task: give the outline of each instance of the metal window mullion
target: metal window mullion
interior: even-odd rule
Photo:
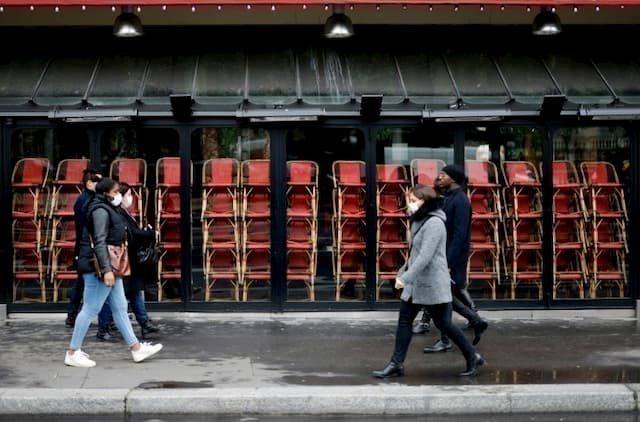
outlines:
[[[589,58],[589,61],[602,81],[605,85],[613,97],[615,102],[619,101],[619,98],[617,94],[613,88],[604,76],[604,75],[600,69],[592,58]]]
[[[40,76],[35,85],[30,99],[29,101],[33,103],[41,86],[47,72],[53,60],[52,58],[49,58],[46,63],[40,75]]]
[[[366,200],[365,235],[366,244],[365,255],[365,271],[366,299],[367,303],[370,307],[374,306],[376,299],[377,269],[377,200],[376,145],[377,130],[370,126],[364,128],[365,144],[365,166]]]
[[[449,63],[444,55],[441,55],[441,58],[445,66],[446,70],[448,74],[454,90],[457,100],[458,103],[461,103],[463,100],[461,94]]]
[[[82,101],[83,104],[87,103],[89,94],[93,88],[97,74],[101,66],[102,62],[102,57],[98,57],[98,58],[95,64],[89,81],[86,88],[85,93],[81,101]]]
[[[553,304],[554,273],[553,269],[554,257],[553,230],[553,164],[552,166],[554,150],[553,139],[554,129],[548,122],[544,127],[543,152],[542,198],[543,212],[543,233],[542,270],[543,305],[548,308]]]

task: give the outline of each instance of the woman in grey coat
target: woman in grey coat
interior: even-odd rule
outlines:
[[[411,216],[411,247],[408,262],[399,272],[396,281],[396,288],[403,289],[394,352],[390,362],[383,370],[373,372],[373,377],[384,378],[404,375],[403,365],[412,336],[412,323],[423,306],[428,310],[437,328],[454,342],[462,352],[466,360],[467,368],[460,376],[473,376],[477,374],[479,366],[484,365],[484,360],[475,350],[458,327],[452,323],[452,308],[451,279],[448,268],[446,254],[446,241],[445,214],[442,210],[439,196],[431,187],[416,185],[411,191],[408,197],[407,213]]]

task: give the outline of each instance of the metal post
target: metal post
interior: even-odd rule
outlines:
[[[377,188],[376,177],[377,179],[376,164],[376,138],[378,130],[368,126],[364,129],[365,141],[366,184],[366,255],[365,259],[366,281],[366,298],[367,304],[371,307],[374,305],[377,280],[377,267],[376,263],[377,247],[377,197],[376,192]]]
[[[11,262],[12,258],[11,229],[11,207],[7,205],[12,203],[11,198],[12,193],[11,184],[11,145],[10,130],[6,121],[1,121],[0,125],[0,202],[6,205],[0,208],[0,249],[0,272],[5,275],[0,278],[0,303],[9,303],[10,293],[13,280],[13,272]]]
[[[452,129],[453,133],[454,149],[454,163],[463,167],[464,169],[465,155],[465,127],[457,127]]]
[[[640,215],[640,145],[637,143],[640,142],[640,128],[636,125],[629,128],[630,148],[629,154],[631,178],[631,185],[629,191],[629,212],[630,218],[628,230],[630,249],[627,259],[629,267],[630,293],[634,300],[638,301],[640,293],[640,273],[639,275],[640,268],[636,258],[640,249],[640,237],[636,234],[640,227],[637,220],[634,216]]]
[[[270,140],[271,202],[270,200],[271,214],[270,228],[271,232],[271,290],[273,310],[280,313],[283,309],[287,293],[286,278],[287,270],[286,195],[286,161],[287,157],[286,144],[287,130],[282,128],[269,129]]]
[[[542,199],[543,211],[543,266],[542,270],[543,300],[545,308],[550,308],[552,303],[554,278],[553,270],[554,254],[553,236],[551,235],[553,231],[553,167],[552,163],[554,157],[553,130],[551,126],[547,124],[544,128],[543,151]]]
[[[178,128],[179,139],[180,167],[181,182],[180,191],[181,227],[181,291],[183,310],[186,310],[187,304],[191,299],[192,275],[192,223],[191,190],[192,181],[191,168],[191,128],[187,126]]]

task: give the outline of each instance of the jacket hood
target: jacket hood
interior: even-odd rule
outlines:
[[[444,211],[440,208],[437,208],[439,209],[434,210],[429,213],[430,216],[435,216],[441,218],[445,223],[446,221],[446,215]]]

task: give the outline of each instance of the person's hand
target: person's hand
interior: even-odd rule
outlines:
[[[404,283],[398,278],[396,278],[395,283],[395,288],[399,290],[404,288]]]
[[[111,271],[104,274],[104,282],[107,287],[113,287],[115,283],[115,280],[114,273]]]

